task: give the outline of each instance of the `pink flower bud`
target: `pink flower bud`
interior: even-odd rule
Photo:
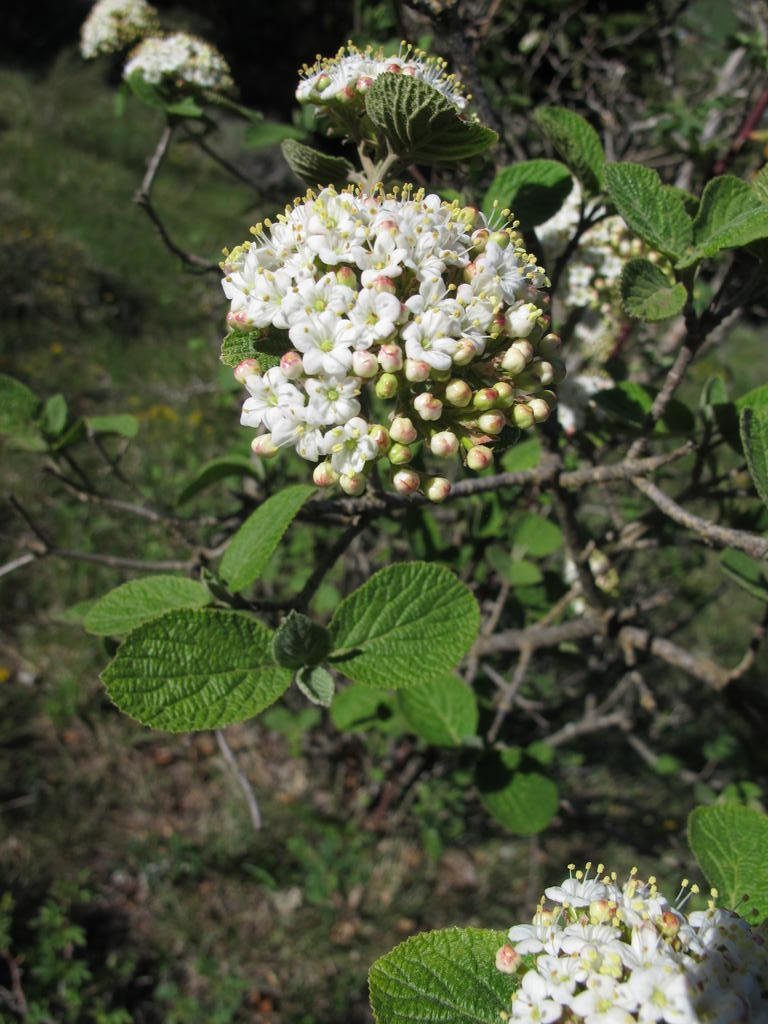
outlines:
[[[388,458],[393,465],[403,465],[409,463],[413,457],[413,452],[408,446],[400,443],[395,443],[390,448],[388,454]]]
[[[478,419],[478,426],[483,433],[493,436],[500,434],[506,424],[506,418],[502,412],[494,410],[481,414]]]
[[[464,281],[469,284],[477,274],[479,270],[475,262],[473,261],[466,265],[463,272]]]
[[[507,409],[514,403],[516,391],[510,384],[505,381],[499,381],[494,384],[494,388],[497,392],[499,396],[497,406],[502,409]]]
[[[514,974],[516,971],[521,961],[521,956],[514,948],[511,944],[507,943],[497,951],[495,961],[496,968],[503,973],[508,974]]]
[[[226,322],[233,327],[239,329],[245,329],[252,326],[252,322],[247,314],[245,310],[233,311],[231,310],[226,313]]]
[[[393,477],[393,483],[395,490],[402,494],[411,494],[418,490],[420,483],[420,478],[419,474],[411,470],[399,470]]]
[[[489,333],[492,338],[497,338],[506,331],[506,319],[503,312],[500,311],[493,315]]]
[[[397,372],[403,368],[403,354],[401,348],[396,344],[385,344],[380,347],[378,354],[378,360],[383,370],[390,373]]]
[[[472,391],[469,385],[463,380],[456,378],[448,382],[445,389],[445,400],[451,405],[460,408],[467,406],[472,399]]]
[[[475,392],[473,399],[473,407],[480,410],[488,410],[494,407],[499,397],[498,391],[494,388],[483,388]]]
[[[547,420],[551,412],[549,404],[543,398],[538,397],[530,399],[527,403],[533,415],[534,421],[537,423],[543,422]]]
[[[249,377],[260,374],[260,365],[258,359],[253,358],[249,358],[240,362],[234,369],[233,373],[234,377],[239,383],[244,384]]]
[[[451,431],[446,430],[435,433],[430,440],[430,450],[436,456],[445,458],[455,456],[458,451],[459,444],[457,436]]]
[[[522,429],[526,429],[532,426],[535,421],[533,411],[529,404],[517,404],[511,411],[511,415],[515,425]]]
[[[290,380],[295,380],[304,374],[303,365],[300,353],[296,351],[290,350],[284,353],[280,360],[280,369],[286,378]]]
[[[394,233],[398,232],[398,225],[396,221],[390,218],[384,219],[379,222],[376,227],[377,233],[383,232]]]
[[[406,359],[405,364],[404,371],[406,379],[411,382],[422,382],[428,379],[430,374],[431,368],[426,362],[410,359]]]
[[[356,496],[362,494],[366,486],[366,479],[364,475],[359,473],[343,475],[339,478],[339,484],[341,488],[347,495]]]
[[[441,418],[443,407],[442,402],[428,391],[415,397],[413,401],[413,405],[420,418],[427,421],[435,421]]]
[[[374,80],[371,76],[365,75],[361,75],[356,82],[356,87],[357,91],[362,93],[367,92],[372,85]]]
[[[434,477],[425,482],[424,492],[426,497],[431,501],[437,503],[445,500],[451,492],[452,487],[451,483],[448,479],[441,477]]]
[[[501,362],[501,366],[504,371],[514,376],[524,371],[527,364],[526,356],[515,346],[511,346],[505,353]]]
[[[381,454],[386,453],[390,443],[390,436],[388,430],[382,424],[374,424],[369,429],[368,434],[375,442]]]
[[[271,433],[265,433],[254,438],[251,443],[251,449],[254,454],[262,458],[268,459],[273,457],[278,454],[278,449],[272,441],[272,437]]]
[[[558,357],[562,348],[562,341],[558,334],[550,333],[543,337],[539,345],[540,354],[547,358]]]
[[[398,416],[393,419],[389,432],[392,439],[397,442],[408,444],[416,440],[418,433],[411,419],[407,417]]]
[[[356,99],[356,91],[352,86],[346,85],[337,92],[333,97],[336,102],[342,105],[347,105]]]
[[[411,77],[415,77],[419,74],[417,68],[411,65],[404,65],[401,69],[401,73],[406,76]]]
[[[315,485],[319,487],[328,487],[338,481],[338,475],[332,467],[331,462],[322,462],[315,466],[312,474]]]
[[[379,364],[377,359],[371,352],[364,350],[355,350],[352,355],[352,370],[355,375],[359,377],[368,379],[376,375],[379,370]]]
[[[349,287],[356,288],[357,284],[357,277],[354,270],[348,266],[340,266],[335,273],[336,281],[340,284]]]
[[[493,453],[491,449],[483,445],[476,445],[467,452],[466,461],[466,465],[470,470],[479,471],[486,469],[493,463]]]
[[[456,351],[452,358],[453,363],[458,366],[465,366],[472,362],[478,355],[478,349],[470,339],[464,338],[459,341]]]
[[[395,282],[390,278],[384,275],[380,275],[374,279],[373,283],[369,286],[369,290],[380,292],[385,292],[391,294],[395,294],[396,290]]]
[[[398,387],[398,380],[392,373],[383,373],[376,382],[375,388],[375,392],[378,397],[384,399],[392,398],[397,393]]]
[[[384,70],[387,72],[396,73],[402,73],[402,68],[399,64],[395,63],[391,63],[386,65]]]

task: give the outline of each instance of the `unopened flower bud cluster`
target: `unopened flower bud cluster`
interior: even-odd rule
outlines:
[[[228,64],[219,51],[205,40],[183,32],[144,39],[132,52],[124,68],[123,75],[126,79],[137,71],[147,83],[154,85],[168,85],[181,90],[188,88],[224,93],[234,91],[234,84]]]
[[[120,52],[141,38],[156,33],[160,30],[160,23],[158,14],[154,7],[145,0],[97,0],[81,28],[80,53],[86,60],[108,54]]]
[[[251,394],[243,406],[242,423],[262,431],[253,441],[254,452],[267,457],[288,446],[316,465],[314,480],[319,486],[337,483],[349,494],[361,493],[373,463],[385,454],[393,468],[393,486],[404,494],[420,489],[434,501],[446,497],[451,485],[442,473],[425,479],[409,465],[418,453],[429,462],[462,460],[471,471],[491,465],[494,446],[508,428],[527,428],[546,419],[557,401],[552,387],[562,376],[557,337],[546,333],[546,276],[511,228],[492,230],[476,210],[407,189],[393,195],[327,188],[296,201],[276,220],[254,228],[255,239],[230,252],[223,264],[224,290],[231,303],[228,321],[234,331],[260,334],[284,351],[279,364],[261,373],[257,360],[247,360],[234,371]]]
[[[387,72],[414,77],[426,83],[446,98],[461,114],[470,102],[460,82],[446,71],[446,63],[442,59],[402,43],[398,55],[386,56],[381,48],[375,49],[371,47],[361,50],[350,43],[332,58],[317,57],[316,64],[302,68],[302,78],[296,90],[296,98],[301,103],[309,103],[332,110],[345,107],[361,111],[364,106],[364,95],[379,76]]]
[[[653,877],[642,882],[633,870],[628,880],[620,884],[615,874],[603,877],[601,864],[592,878],[589,863],[585,871],[574,872],[558,886],[547,888],[531,924],[514,926],[509,930],[509,943],[497,951],[496,968],[506,973],[522,972],[521,982],[503,1019],[511,1022],[539,1022],[543,1024],[656,1024],[733,1024],[768,1020],[768,950],[762,938],[736,913],[716,908],[712,899],[707,910],[685,913],[685,903],[698,889],[685,881],[674,904],[660,892]],[[534,966],[526,968],[533,956]]]

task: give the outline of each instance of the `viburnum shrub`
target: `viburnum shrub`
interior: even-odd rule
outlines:
[[[106,54],[119,53],[138,40],[158,32],[160,28],[159,16],[155,8],[145,0],[97,0],[81,28],[80,52],[84,58],[89,59]]]

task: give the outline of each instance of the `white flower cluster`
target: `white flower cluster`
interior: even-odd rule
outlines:
[[[733,1024],[768,1021],[768,951],[763,940],[734,912],[716,909],[712,900],[707,910],[684,914],[685,901],[699,889],[685,881],[674,906],[658,890],[654,877],[642,882],[634,873],[621,885],[615,875],[601,877],[602,864],[591,879],[588,870],[572,873],[561,885],[545,889],[545,898],[555,905],[547,908],[543,898],[531,924],[511,927],[508,944],[497,953],[497,968],[509,974],[523,969],[523,956],[534,956],[536,965],[525,971],[505,1019],[511,1022],[587,1024]]]
[[[394,486],[404,494],[422,488],[433,501],[446,497],[451,484],[442,476],[422,481],[418,473],[404,468],[416,455],[415,444],[423,441],[424,453],[448,459],[462,453],[467,467],[478,470],[491,465],[493,444],[507,427],[528,427],[547,418],[557,399],[548,385],[561,379],[563,368],[556,356],[560,339],[546,332],[546,276],[511,227],[492,231],[476,210],[407,189],[395,194],[366,194],[352,188],[338,192],[332,186],[297,200],[276,221],[252,228],[255,239],[229,253],[224,263],[224,291],[232,306],[227,318],[235,337],[248,331],[257,351],[283,352],[280,363],[263,373],[257,358],[244,360],[234,372],[251,393],[243,408],[242,424],[266,431],[254,439],[253,451],[265,457],[288,445],[317,465],[313,478],[320,487],[338,481],[347,494],[361,493],[374,460],[385,454],[395,469]],[[372,421],[375,398],[389,404],[378,407],[388,426]]]
[[[228,64],[216,48],[202,39],[186,33],[179,32],[164,36],[147,38],[133,50],[123,72],[124,79],[138,71],[146,82],[154,85],[167,84],[180,89],[188,87],[226,93],[234,90],[234,84]]]
[[[380,75],[386,73],[398,73],[420,79],[443,95],[460,113],[464,111],[469,101],[460,82],[453,75],[446,73],[446,62],[402,42],[399,54],[385,57],[383,50],[369,47],[362,51],[350,43],[332,58],[318,57],[315,65],[302,67],[302,78],[296,91],[297,100],[301,103],[311,103],[320,106],[332,106],[336,104],[363,106],[363,95]]]
[[[103,55],[119,52],[138,40],[159,31],[160,25],[158,14],[154,7],[145,0],[97,0],[81,28],[80,53],[87,60]]]

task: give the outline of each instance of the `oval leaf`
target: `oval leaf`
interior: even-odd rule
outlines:
[[[334,697],[335,685],[332,675],[321,666],[306,666],[296,673],[295,680],[297,687],[303,695],[314,704],[326,707],[330,706]]]
[[[606,189],[617,210],[632,231],[657,251],[674,258],[682,256],[690,246],[692,237],[692,223],[682,199],[677,193],[664,189],[660,177],[656,171],[638,164],[626,162],[606,165],[604,171]]]
[[[401,944],[373,964],[369,977],[371,1007],[377,1024],[499,1024],[509,1013],[512,995],[519,984],[519,977],[496,970],[495,959],[498,949],[508,940],[505,932],[487,930],[453,928],[419,934]]]
[[[0,373],[0,434],[15,436],[23,436],[37,431],[35,423],[40,407],[40,402],[30,389],[14,378]]]
[[[217,458],[210,461],[202,467],[184,489],[177,500],[177,505],[183,504],[202,491],[220,480],[232,477],[242,478],[247,475],[258,480],[264,476],[257,468],[258,464],[253,462],[247,455],[232,455]]]
[[[754,924],[762,922],[768,915],[768,815],[737,804],[728,803],[707,807],[700,807],[691,812],[688,821],[688,833],[690,846],[709,883],[718,889],[720,905],[736,910],[747,921]]]
[[[558,161],[542,159],[521,162],[501,170],[492,183],[485,195],[482,208],[485,216],[491,216],[495,207],[510,209],[515,219],[519,220],[521,229],[525,231],[549,219],[561,208],[574,185],[568,169]]]
[[[429,683],[420,685],[401,692],[398,696],[400,708],[408,724],[420,738],[435,746],[460,746],[465,738],[475,735],[478,723],[478,708],[474,693],[463,681],[454,675],[448,675]]]
[[[723,249],[743,246],[753,241],[768,237],[768,208],[747,182],[731,175],[725,175],[712,179],[704,188],[696,217],[693,223],[693,248],[680,264],[686,266],[700,259],[714,256]]]
[[[482,803],[493,817],[508,829],[518,835],[530,835],[540,832],[548,826],[555,815],[559,805],[557,787],[552,780],[538,773],[512,772],[504,763],[500,756],[493,754],[479,763],[476,780]]]
[[[740,586],[759,600],[768,602],[768,580],[763,572],[761,564],[744,553],[735,549],[727,549],[720,555],[720,564],[725,573]]]
[[[603,169],[605,159],[602,144],[596,131],[584,118],[564,107],[541,107],[533,113],[534,120],[588,192],[597,193],[601,190]]]
[[[106,636],[123,636],[146,622],[172,609],[202,607],[211,602],[212,597],[205,585],[190,579],[164,575],[158,575],[130,581],[119,586],[95,602],[84,618],[85,629],[92,634]]]
[[[288,527],[315,489],[309,485],[297,484],[286,488],[269,498],[256,509],[233,536],[224,554],[220,567],[220,574],[225,583],[234,591],[242,590],[260,576]]]
[[[628,260],[622,271],[620,283],[621,296],[624,309],[630,317],[647,321],[659,321],[678,314],[684,308],[687,298],[687,293],[683,283],[672,283],[661,269],[647,260],[639,258]]]
[[[335,648],[332,658],[337,668],[354,681],[377,687],[403,688],[427,683],[441,677],[456,666],[474,641],[479,627],[479,609],[471,592],[446,567],[422,562],[395,564],[378,572],[366,583],[341,602],[329,624]]]
[[[252,617],[233,611],[206,609],[172,611],[139,627],[127,637],[102,675],[110,697],[120,710],[145,725],[174,732],[216,728],[253,717],[280,697],[291,683],[291,671],[275,665],[271,655],[272,631]]]
[[[353,171],[353,167],[346,159],[326,154],[302,143],[294,139],[286,139],[281,146],[283,156],[293,172],[302,182],[310,186],[343,185],[347,184]]]
[[[766,506],[768,506],[768,406],[760,407],[747,407],[742,410],[739,421],[742,442],[749,470],[757,492]]]

